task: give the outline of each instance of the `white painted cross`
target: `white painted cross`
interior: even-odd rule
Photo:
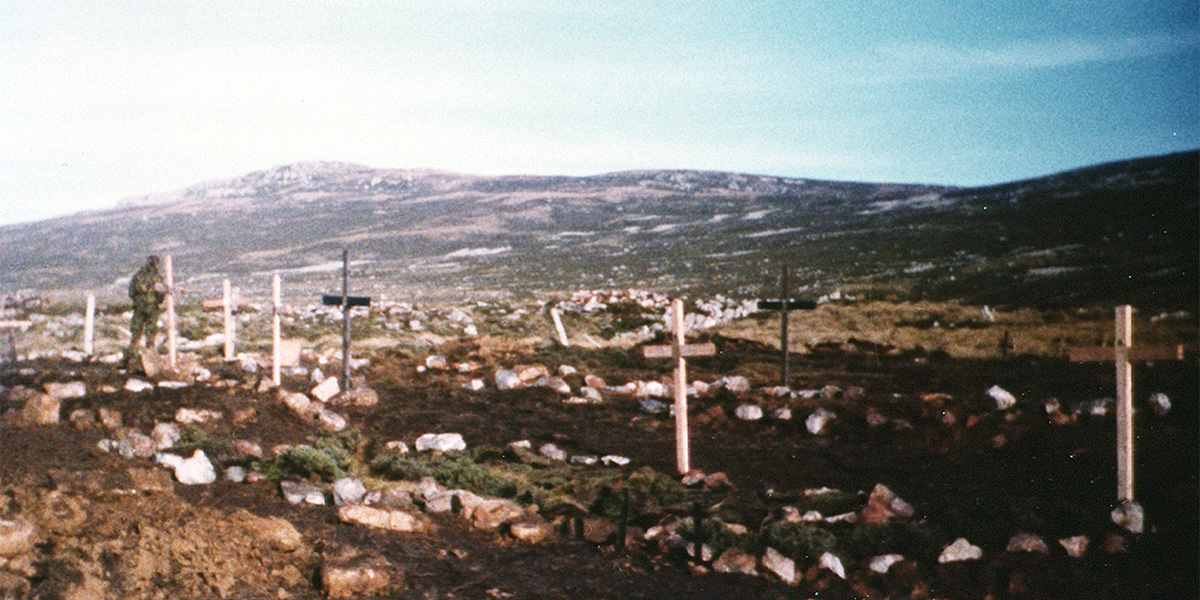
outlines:
[[[1118,499],[1122,501],[1134,502],[1134,446],[1132,401],[1133,395],[1132,363],[1159,360],[1183,360],[1183,346],[1133,346],[1132,333],[1132,308],[1129,304],[1115,308],[1115,347],[1073,348],[1069,350],[1069,359],[1073,362],[1107,362],[1112,361],[1116,363],[1116,388]]]
[[[84,354],[91,356],[94,352],[94,332],[96,303],[95,302],[95,294],[89,293],[86,298],[85,326],[84,335]]]
[[[281,367],[280,356],[281,334],[281,281],[279,273],[275,273],[272,277],[272,338],[273,342],[272,351],[272,375],[273,383],[278,387],[281,383]]]
[[[169,366],[173,369],[177,366],[177,332],[175,308],[175,297],[172,255],[165,255],[163,260],[164,272],[164,281],[166,289],[165,304],[166,304],[168,357]]]
[[[670,345],[650,346],[643,347],[643,355],[647,358],[674,358],[676,362],[674,373],[674,405],[676,432],[676,448],[677,468],[681,475],[690,471],[690,455],[688,426],[686,356],[713,356],[717,350],[711,342],[700,344],[686,344],[682,300],[677,299],[672,302],[672,322],[675,335],[674,343]]]

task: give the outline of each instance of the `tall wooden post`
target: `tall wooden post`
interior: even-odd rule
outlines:
[[[674,404],[675,420],[677,468],[680,473],[687,473],[690,469],[690,455],[686,390],[687,386],[686,363],[683,353],[678,350],[685,345],[684,316],[684,307],[681,299],[675,299],[672,303],[673,321],[675,340]]]
[[[94,337],[95,315],[95,295],[91,293],[87,294],[85,317],[84,344],[84,353],[91,356],[94,352]]]
[[[235,321],[233,317],[233,302],[231,284],[229,279],[225,278],[222,283],[223,293],[222,297],[224,340],[224,356],[225,360],[232,360],[234,357],[235,339]]]
[[[1130,361],[1130,349],[1132,345],[1132,308],[1129,304],[1116,307],[1115,326],[1115,349],[1117,400],[1116,406],[1117,428],[1118,498],[1123,501],[1133,501],[1134,470],[1133,457],[1134,448],[1133,439],[1133,410],[1132,406],[1133,386],[1132,365]]]
[[[272,319],[272,378],[275,385],[281,385],[280,343],[281,345],[281,281],[279,273],[274,273],[272,279],[272,298],[273,302]]]
[[[343,329],[343,343],[342,366],[341,390],[349,390],[350,367],[350,314],[349,291],[349,268],[348,249],[343,249],[343,293],[342,297]]]
[[[789,268],[786,264],[782,267],[780,296],[782,305],[781,308],[781,334],[780,334],[782,358],[781,375],[781,386],[785,387],[789,387],[789,373],[790,349],[788,325],[789,315],[789,302],[790,298],[789,291]]]
[[[168,364],[173,370],[177,365],[177,333],[175,307],[175,297],[172,255],[166,255],[163,260],[164,270],[164,280],[166,288],[166,295],[165,299],[167,319],[167,326]]]

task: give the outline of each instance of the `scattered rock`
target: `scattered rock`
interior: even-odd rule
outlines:
[[[244,467],[234,465],[229,467],[224,471],[223,476],[225,480],[235,483],[243,483],[246,479],[247,473]]]
[[[426,532],[432,529],[432,523],[422,514],[409,510],[398,508],[383,508],[371,507],[358,504],[349,504],[341,506],[338,510],[338,517],[342,522],[398,532]]]
[[[777,409],[771,411],[770,416],[773,420],[780,421],[791,421],[793,417],[793,412],[791,408],[785,407]]]
[[[617,532],[617,525],[613,522],[607,519],[596,517],[584,517],[580,523],[581,529],[578,533],[582,539],[594,544],[606,544],[615,539]]]
[[[893,565],[904,560],[902,555],[893,553],[875,556],[870,560],[869,565],[870,570],[876,573],[883,574],[887,574]]]
[[[332,493],[334,504],[338,506],[361,503],[367,492],[367,491],[362,481],[355,478],[342,478],[333,482],[332,487]]]
[[[599,389],[603,388],[607,386],[606,381],[602,378],[593,374],[588,374],[584,376],[584,384],[589,387]]]
[[[888,419],[873,408],[867,410],[865,418],[869,427],[875,428],[884,425],[888,422]]]
[[[97,410],[97,415],[102,425],[107,429],[114,430],[122,427],[123,423],[121,414],[118,410],[102,407]]]
[[[819,566],[829,570],[842,579],[846,579],[845,569],[839,557],[829,552],[824,552],[819,559]]]
[[[1011,552],[1028,552],[1040,554],[1049,554],[1049,550],[1042,538],[1034,534],[1026,532],[1020,532],[1011,537],[1006,547],[1006,551]]]
[[[234,521],[240,524],[258,543],[279,551],[288,553],[297,551],[303,547],[303,537],[290,522],[278,516],[262,517],[255,515],[244,509],[240,509],[232,515]]]
[[[543,378],[550,377],[549,371],[544,365],[537,364],[533,365],[518,365],[513,368],[513,372],[517,375],[520,381],[525,384],[529,384]]]
[[[732,393],[738,394],[741,393],[747,393],[752,389],[748,378],[741,376],[727,376],[715,382],[714,386],[720,387]]]
[[[868,498],[867,504],[859,513],[862,522],[870,524],[887,522],[894,517],[908,518],[913,516],[915,512],[912,506],[900,498],[886,486],[880,483],[873,488]]]
[[[263,455],[263,450],[260,444],[247,440],[239,440],[233,441],[233,448],[237,454],[243,457],[260,459]]]
[[[491,531],[498,529],[504,523],[524,516],[525,512],[521,506],[510,500],[502,499],[487,499],[476,503],[467,511],[467,503],[464,502],[464,514],[476,529]]]
[[[747,575],[755,576],[758,574],[757,567],[758,560],[752,555],[738,548],[728,548],[713,563],[713,569],[718,572],[727,573],[741,573]]]
[[[179,440],[181,435],[181,431],[178,425],[174,423],[164,422],[160,422],[155,425],[150,436],[154,443],[156,451],[166,450],[174,446]]]
[[[387,570],[387,562],[380,558],[371,559],[359,556],[344,556],[333,558],[326,558],[321,567],[321,588],[328,599],[345,599],[379,595],[391,585],[391,578]]]
[[[202,450],[197,449],[191,458],[185,459],[175,454],[160,454],[156,457],[156,461],[173,469],[177,480],[181,483],[187,485],[209,484],[215,481],[217,477],[214,467]]]
[[[515,538],[526,543],[537,543],[545,540],[552,536],[554,531],[553,525],[535,513],[521,516],[508,522],[508,531]]]
[[[22,520],[0,520],[0,557],[7,558],[14,558],[29,553],[33,548],[36,538],[33,524]]]
[[[669,409],[667,405],[659,400],[651,399],[645,399],[639,403],[639,409],[648,414],[654,415],[667,413]]]
[[[820,391],[820,397],[823,399],[828,401],[840,399],[843,395],[842,389],[834,385],[830,384],[822,387]]]
[[[1144,513],[1142,507],[1138,503],[1131,501],[1124,501],[1111,511],[1112,522],[1132,533],[1139,534],[1143,532],[1144,526]]]
[[[174,420],[181,424],[197,424],[220,420],[223,416],[221,412],[204,409],[195,409],[182,407],[175,413]]]
[[[756,421],[762,419],[764,415],[761,407],[753,404],[740,404],[735,410],[735,414],[736,418],[746,421]]]
[[[601,463],[605,466],[625,466],[631,463],[631,459],[623,456],[615,455],[608,455],[601,457]]]
[[[539,387],[543,387],[551,389],[560,394],[565,395],[571,395],[571,387],[566,381],[559,377],[544,377],[535,381],[533,385]]]
[[[387,451],[404,454],[409,452],[409,446],[403,441],[397,440],[387,441],[383,448]]]
[[[466,450],[466,443],[461,434],[455,433],[448,433],[438,434],[428,433],[419,437],[415,442],[415,448],[417,452],[430,451],[445,452]]]
[[[34,425],[54,425],[60,422],[61,403],[59,398],[48,394],[39,394],[26,401],[21,414],[22,422]]]
[[[1150,395],[1147,401],[1153,413],[1158,416],[1164,416],[1171,410],[1171,403],[1169,398],[1165,393],[1157,392]]]
[[[960,537],[943,549],[938,558],[938,562],[941,564],[971,560],[976,560],[982,558],[982,551],[980,547],[972,545],[968,540]]]
[[[557,373],[562,377],[566,377],[577,373],[577,369],[570,365],[563,364],[558,367]]]
[[[540,455],[555,461],[566,461],[568,456],[566,452],[552,443],[546,443],[540,447],[538,451]]]
[[[429,369],[443,371],[450,370],[450,363],[446,356],[438,355],[432,355],[425,358],[425,366]]]
[[[588,466],[596,464],[599,459],[594,455],[575,455],[570,457],[569,463]]]
[[[764,569],[773,574],[785,583],[789,585],[796,585],[800,582],[802,577],[800,572],[796,568],[795,561],[772,548],[768,547],[764,553],[761,562]]]
[[[523,385],[519,376],[514,372],[510,370],[498,370],[494,376],[495,382],[498,389],[503,390],[517,389]]]
[[[1061,539],[1057,540],[1071,558],[1080,558],[1085,554],[1090,542],[1089,538],[1083,534]]]
[[[818,435],[822,433],[827,423],[831,420],[836,417],[836,414],[823,408],[819,408],[808,416],[805,422],[806,428],[812,435]]]
[[[481,379],[476,379],[471,380],[467,385],[467,388],[473,391],[479,391],[483,390],[486,386],[485,382]]]
[[[280,482],[280,489],[283,496],[290,504],[297,505],[305,502],[315,505],[326,505],[324,489],[310,483],[299,481],[285,480]]]
[[[346,418],[339,414],[319,406],[316,414],[317,420],[319,425],[326,430],[335,433],[342,431],[349,425]]]
[[[327,402],[340,392],[340,384],[337,377],[329,377],[310,390],[312,397],[322,402]]]
[[[995,403],[997,410],[1007,410],[1015,406],[1017,400],[1015,396],[1006,390],[997,385],[994,385],[986,391],[986,395],[990,397]]]
[[[59,399],[68,399],[81,398],[87,396],[86,384],[82,381],[74,381],[65,383],[55,382],[48,383],[44,385],[46,393]]]
[[[149,458],[153,456],[157,450],[157,445],[153,439],[133,429],[124,429],[118,432],[116,450],[123,456],[127,458]]]
[[[134,393],[138,393],[151,390],[155,387],[153,384],[137,379],[129,379],[124,386],[124,390]]]
[[[94,412],[88,409],[77,409],[69,413],[68,420],[72,425],[78,429],[89,429],[96,424],[96,417]]]

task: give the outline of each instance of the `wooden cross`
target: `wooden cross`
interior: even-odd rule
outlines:
[[[790,310],[811,310],[816,308],[816,302],[801,300],[790,299],[789,275],[789,269],[788,265],[783,265],[781,276],[781,291],[779,300],[759,300],[757,304],[757,310],[779,310],[781,314],[781,331],[780,335],[781,353],[781,385],[786,388],[789,384],[789,369],[790,337],[788,331],[788,316]]]
[[[163,260],[163,272],[166,291],[165,302],[167,322],[168,361],[169,365],[173,370],[177,365],[177,329],[175,305],[175,296],[173,266],[173,260],[171,255],[164,255]],[[153,345],[153,339],[150,344]]]
[[[716,352],[715,345],[710,342],[699,344],[686,344],[682,300],[677,299],[672,302],[672,318],[675,335],[674,343],[670,345],[652,346],[643,347],[643,355],[647,358],[674,358],[676,363],[674,374],[674,406],[676,430],[676,447],[677,469],[682,475],[690,471],[690,459],[688,427],[686,362],[685,357],[692,356],[713,356]]]
[[[1160,360],[1183,360],[1183,346],[1132,346],[1132,308],[1129,304],[1115,308],[1115,343],[1113,348],[1103,347],[1075,348],[1069,349],[1069,359],[1073,362],[1116,362],[1116,388],[1118,500],[1130,502],[1134,500],[1133,488],[1134,478],[1133,413],[1132,406],[1133,390],[1132,363]]]
[[[322,304],[326,306],[341,306],[343,318],[343,344],[341,389],[349,390],[350,356],[350,308],[356,306],[370,306],[371,298],[362,296],[349,296],[349,266],[348,249],[343,249],[343,290],[340,296],[326,294],[322,295]]]

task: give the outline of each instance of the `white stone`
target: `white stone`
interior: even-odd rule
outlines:
[[[340,384],[337,377],[328,377],[310,391],[311,395],[316,399],[322,402],[327,402],[340,392]]]
[[[654,381],[642,383],[636,393],[638,396],[647,397],[667,397],[670,393],[667,387],[660,382]]]
[[[807,523],[813,523],[820,522],[824,520],[824,516],[818,511],[814,510],[808,510],[800,516],[800,521]]]
[[[326,505],[324,491],[319,487],[306,482],[285,480],[280,482],[280,489],[285,499],[291,504],[296,505],[302,503],[307,503],[317,505]]]
[[[530,440],[519,440],[508,443],[508,447],[514,449],[519,449],[530,450],[532,447]]]
[[[812,435],[819,435],[824,429],[827,423],[837,415],[823,408],[819,408],[808,416],[805,422],[806,428]]]
[[[552,460],[559,461],[563,461],[567,460],[567,453],[552,443],[548,443],[541,446],[538,452],[543,456]]]
[[[154,385],[150,383],[136,379],[129,379],[126,383],[124,387],[125,390],[133,393],[138,393],[154,389]]]
[[[985,392],[996,404],[997,410],[1006,410],[1011,408],[1016,405],[1017,400],[1014,395],[997,385],[994,385]]]
[[[565,377],[577,373],[577,371],[572,365],[563,364],[558,367],[558,372],[560,376]]]
[[[427,451],[434,451],[445,452],[466,450],[466,444],[462,435],[458,433],[446,433],[440,434],[428,433],[419,437],[415,442],[415,447],[418,452]]]
[[[829,552],[824,552],[819,559],[819,564],[822,568],[826,568],[837,575],[842,579],[846,579],[845,569],[839,557]]]
[[[540,387],[545,387],[551,389],[560,394],[565,395],[571,395],[571,388],[561,377],[544,377],[537,380],[534,385]]]
[[[905,559],[902,555],[893,553],[875,556],[870,560],[869,567],[871,571],[881,574],[886,574],[894,564]]]
[[[602,464],[606,466],[624,466],[630,464],[631,460],[627,457],[616,455],[604,455],[601,459]]]
[[[1150,395],[1147,401],[1155,415],[1160,416],[1166,415],[1171,410],[1171,403],[1169,398],[1165,393],[1157,392]]]
[[[1113,523],[1127,530],[1132,533],[1139,534],[1143,532],[1144,526],[1144,513],[1142,507],[1137,502],[1129,501],[1124,501],[1112,510],[1111,515]]]
[[[593,455],[576,455],[570,457],[570,464],[578,464],[588,466],[596,464],[599,459]]]
[[[245,481],[247,475],[245,469],[239,466],[232,466],[224,471],[224,479],[234,483],[240,483]]]
[[[75,381],[66,383],[53,382],[45,384],[44,388],[46,393],[57,398],[62,399],[82,398],[87,394],[85,381]]]
[[[1048,554],[1049,550],[1044,541],[1038,536],[1034,534],[1026,532],[1020,532],[1011,537],[1006,547],[1006,551],[1011,552],[1028,552],[1042,554]]]
[[[31,522],[20,520],[0,520],[0,558],[15,558],[26,554],[32,551],[36,541],[35,528]]]
[[[468,324],[463,331],[466,336],[474,337],[478,335],[478,330],[475,324]]]
[[[179,426],[175,423],[161,422],[156,424],[150,436],[153,440],[155,444],[156,450],[164,450],[173,447],[178,441],[181,434]]]
[[[585,386],[580,389],[581,397],[589,403],[596,404],[602,403],[604,399],[600,391],[593,387]]]
[[[738,419],[746,421],[756,421],[763,418],[763,411],[761,407],[753,404],[741,404],[735,410],[735,415]]]
[[[219,412],[206,409],[194,409],[185,407],[181,407],[175,414],[175,421],[181,424],[195,424],[204,423],[220,419],[223,415]]]
[[[173,469],[176,478],[181,484],[190,485],[209,484],[215,481],[217,477],[214,467],[205,454],[203,450],[196,450],[192,457],[186,459],[174,454],[160,454],[156,456],[156,461]]]
[[[968,540],[960,537],[943,549],[938,558],[939,564],[971,560],[976,560],[982,558],[982,548],[972,545]]]
[[[409,452],[409,447],[404,441],[396,440],[386,442],[384,448],[388,451],[404,454]]]
[[[743,376],[728,376],[721,379],[716,382],[717,386],[722,387],[728,391],[734,393],[745,393],[750,391],[751,387],[748,379]]]
[[[347,504],[355,504],[360,503],[365,496],[367,491],[362,481],[355,478],[342,478],[333,482],[332,489],[333,500],[335,505],[340,506]]]
[[[348,425],[346,418],[339,414],[323,407],[318,407],[316,414],[317,419],[321,426],[328,431],[336,433],[344,430]]]
[[[761,561],[763,568],[777,576],[785,583],[789,585],[796,585],[800,580],[800,573],[797,572],[794,561],[773,548],[768,547],[764,553]]]
[[[1088,537],[1084,535],[1079,535],[1057,540],[1071,558],[1080,558],[1085,554],[1090,541]]]
[[[470,381],[467,386],[469,390],[475,391],[479,391],[483,390],[486,386],[484,380],[476,378]]]
[[[783,408],[775,409],[771,411],[770,415],[773,420],[782,421],[790,421],[793,417],[792,409],[784,406]]]
[[[520,378],[514,371],[508,370],[500,370],[495,373],[494,378],[498,389],[503,390],[515,389],[523,386]]]
[[[159,381],[157,385],[159,388],[166,389],[182,389],[190,386],[190,384],[186,382],[180,381]]]
[[[653,399],[647,399],[639,402],[639,408],[644,412],[651,414],[660,414],[668,412],[669,409],[667,405],[660,401]]]

